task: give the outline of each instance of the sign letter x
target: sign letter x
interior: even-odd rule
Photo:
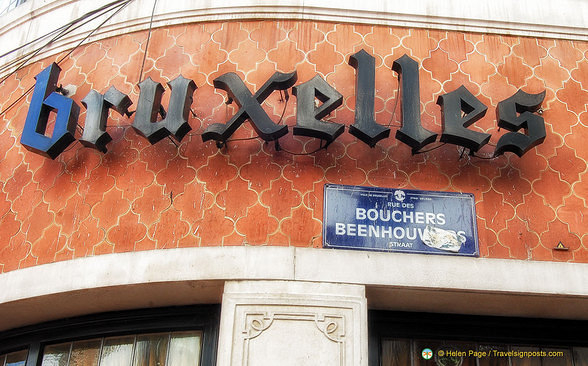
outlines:
[[[203,141],[213,140],[224,142],[231,136],[242,123],[249,119],[258,135],[266,141],[273,141],[283,136],[288,133],[288,127],[285,125],[278,125],[273,122],[261,106],[261,104],[274,90],[284,90],[293,86],[297,79],[297,75],[295,71],[287,74],[279,72],[275,72],[253,96],[239,76],[232,72],[224,74],[217,78],[213,82],[215,88],[225,90],[230,98],[234,100],[240,108],[236,114],[225,124],[219,123],[214,123],[207,128],[202,135]]]

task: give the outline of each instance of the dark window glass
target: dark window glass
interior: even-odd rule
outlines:
[[[68,366],[69,355],[71,348],[71,343],[66,344],[62,344],[47,346],[44,352],[42,364],[44,366]]]
[[[588,366],[588,347],[583,348],[581,347],[574,347],[573,350],[573,357],[575,362],[575,366]]]
[[[100,349],[103,340],[92,340],[88,341],[73,342],[72,349],[69,360],[69,366],[97,366],[99,361]]]
[[[0,366],[24,366],[28,365],[49,366],[167,366],[215,366],[220,314],[220,305],[199,305],[191,306],[136,310],[105,313],[53,321],[41,324],[0,332]]]
[[[28,350],[23,350],[21,351],[15,352],[2,355],[0,355],[0,366],[24,366],[26,362]]]
[[[187,332],[172,332],[152,334],[146,334],[105,338],[75,342],[70,342],[46,346],[43,353],[42,366],[153,366],[199,366],[201,347],[202,331],[189,331]]]
[[[580,320],[547,319],[424,313],[408,312],[382,311],[372,310],[368,314],[370,336],[369,347],[369,366],[588,366],[588,321]]]
[[[577,347],[563,348],[517,346],[485,344],[431,340],[383,339],[381,343],[380,366],[588,366],[588,348]]]
[[[387,339],[382,341],[382,366],[399,366],[410,365],[411,355],[411,345],[410,341],[406,340],[389,340]]]
[[[478,352],[477,356],[479,359],[479,366],[510,366],[508,358],[502,357],[501,355],[508,352],[509,348],[507,346],[499,345],[483,344],[478,346]]]
[[[544,348],[543,352],[547,354],[542,357],[543,364],[541,365],[545,366],[572,366],[573,364],[572,353],[570,349],[556,348]]]
[[[541,366],[541,360],[540,356],[530,357],[522,357],[519,355],[529,355],[540,354],[540,347],[519,347],[515,346],[510,349],[514,352],[520,356],[513,357],[511,361],[513,366]]]

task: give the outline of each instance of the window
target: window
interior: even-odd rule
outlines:
[[[27,0],[0,0],[0,15],[1,15],[15,8],[19,5],[25,2]]]
[[[72,366],[76,365],[91,366],[113,365],[146,366],[154,365],[163,366],[169,365],[188,366],[198,366],[200,360],[201,332],[197,331],[190,332],[176,332],[135,335],[94,339],[70,342],[46,346],[43,351],[42,366]]]
[[[120,366],[211,366],[216,364],[220,306],[197,306],[118,312],[82,317],[47,323],[0,333],[0,366],[30,366],[34,365],[49,366]]]
[[[446,340],[442,341],[436,340],[382,339],[381,344],[381,366],[425,366],[429,365],[452,366],[588,366],[588,347],[549,347],[519,346],[510,344],[472,343]]]
[[[14,352],[7,354],[0,354],[0,366],[24,366],[26,361],[27,355],[27,351],[25,350],[21,350],[23,351]]]
[[[369,313],[370,323],[370,366],[588,366],[588,321],[510,318],[419,313],[410,313],[373,311]]]

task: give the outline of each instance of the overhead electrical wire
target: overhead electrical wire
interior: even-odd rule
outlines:
[[[16,63],[20,62],[22,59],[27,58],[25,62],[27,62],[45,48],[62,37],[87,24],[117,7],[125,5],[131,0],[117,0],[87,13],[80,17],[56,29],[5,53],[0,56],[0,58],[7,56],[23,48],[47,38],[52,35],[58,33],[51,40],[37,48],[4,65],[0,68],[0,72],[12,67]],[[85,20],[87,20],[81,24],[77,24]],[[6,80],[6,76],[2,81]]]
[[[390,127],[392,124],[393,123],[396,111],[400,97],[400,85],[401,87],[400,78],[398,81],[398,84],[396,92],[396,96],[390,120],[387,126],[385,127]],[[395,125],[395,127],[399,126],[401,125]]]
[[[15,48],[1,55],[0,58],[7,56],[21,49],[54,35],[49,41],[39,47],[0,67],[0,72],[13,67],[17,63],[21,62],[13,71],[0,80],[1,84],[21,69],[44,49],[56,41],[85,25],[115,9],[116,9],[111,15],[90,32],[72,49],[58,60],[57,64],[61,63],[106,23],[117,14],[133,0],[116,0],[99,8],[89,12],[78,18],[37,38]],[[142,81],[142,76],[144,71],[144,67],[152,31],[152,26],[157,0],[154,0],[146,44],[139,76],[139,81]],[[34,89],[34,84],[18,98],[6,108],[0,112],[0,115],[5,114]],[[326,148],[328,144],[323,147],[322,140],[320,146],[315,151],[304,153],[297,153],[289,151],[279,147],[280,150],[293,155],[309,155]],[[392,124],[398,103],[398,96],[400,85],[398,85],[397,96],[388,127]],[[256,139],[260,137],[252,137],[240,139],[231,139],[224,142],[223,146],[228,142],[250,140]],[[288,98],[286,97],[284,109],[280,118],[280,124],[283,118],[285,110],[288,103]],[[424,153],[435,149],[445,144],[426,151],[421,151],[416,153]]]
[[[56,33],[72,26],[84,20],[93,15],[101,12],[110,10],[110,8],[122,2],[127,2],[130,0],[116,0],[97,9],[91,11],[73,20],[68,23],[61,26],[35,39],[21,45],[5,53],[0,55],[0,58],[4,57],[21,49],[35,43],[52,35]]]
[[[89,33],[73,48],[57,62],[58,64],[62,62],[66,58],[70,55],[78,48],[90,37],[103,26],[109,21],[133,0],[126,0],[120,5],[118,9],[117,9],[106,19],[99,25]]]
[[[52,43],[76,29],[85,25],[99,17],[113,10],[114,12],[89,33],[73,48],[65,55],[58,60],[57,64],[61,63],[66,58],[70,55],[86,41],[90,37],[105,24],[117,14],[133,0],[117,0],[90,12],[58,29],[48,33],[51,34],[60,31],[58,35],[54,37],[48,42],[34,51],[32,51],[33,55],[23,62],[14,70],[0,81],[1,85],[5,80],[25,66],[27,62]],[[0,116],[4,114],[12,108],[29,93],[33,90],[34,84],[29,89],[7,107],[0,112]],[[70,29],[73,25],[83,20],[87,20],[84,23],[80,24],[72,29]],[[18,50],[16,49],[4,54],[6,55]],[[41,39],[48,37],[46,35],[38,38]]]
[[[142,78],[144,70],[144,67],[148,51],[152,30],[153,21],[155,10],[157,4],[157,0],[154,0],[154,2],[151,15],[150,20],[147,39],[145,49],[143,56],[140,72],[139,79],[139,83],[142,82]]]

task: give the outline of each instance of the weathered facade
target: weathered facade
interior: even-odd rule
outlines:
[[[9,341],[23,327],[78,316],[137,309],[218,304],[223,310],[210,310],[220,334],[213,343],[202,364],[235,365],[363,365],[393,362],[368,319],[369,310],[375,319],[417,313],[477,316],[514,317],[529,330],[516,341],[497,333],[493,339],[471,333],[463,350],[488,345],[550,347],[565,350],[566,365],[586,365],[588,341],[580,330],[588,319],[588,180],[586,139],[588,135],[588,40],[585,27],[588,6],[571,1],[556,6],[541,0],[527,20],[515,4],[500,2],[451,8],[342,3],[340,7],[274,2],[227,5],[135,1],[112,2],[29,1],[2,16],[1,47],[5,53],[104,5],[97,18],[78,28],[73,26],[21,65],[17,63],[50,39],[43,39],[3,57],[0,90],[0,329]],[[477,215],[478,257],[336,250],[323,248],[324,185],[328,183],[401,189],[473,193]],[[259,105],[276,126],[287,126],[287,134],[264,141],[252,122],[246,120],[225,142],[203,141],[203,133],[214,123],[225,123],[242,110],[242,101],[232,100],[213,80],[232,71],[253,96],[275,72],[296,73],[295,88],[318,76],[342,95],[341,105],[322,118],[346,127],[329,145],[317,138],[292,134],[301,100],[289,86],[268,95]],[[112,137],[104,152],[80,144],[88,116],[83,100],[93,89],[103,95],[112,85],[130,98],[129,112],[138,109],[141,82],[149,78],[165,87],[159,120],[172,112],[169,82],[181,76],[194,82],[193,98],[186,113],[191,130],[180,138],[164,138],[152,144],[132,126],[138,113],[109,112],[105,131]],[[59,66],[58,93],[80,107],[74,141],[52,160],[26,148],[21,141],[35,89],[35,77],[55,61]],[[546,138],[519,157],[511,152],[493,153],[507,130],[498,126],[497,105],[519,91],[546,96],[533,114],[543,119]],[[439,139],[445,129],[439,99],[463,85],[488,111],[468,129],[491,136],[478,151]],[[375,58],[374,118],[391,132],[371,147],[349,131],[357,117],[357,72],[349,58],[362,50]],[[405,54],[418,63],[421,126],[440,136],[415,150],[395,136],[406,122],[402,101],[407,96],[393,63]],[[523,319],[538,319],[550,330],[550,319],[561,319],[570,340],[542,338],[533,343],[533,329]],[[420,339],[453,340],[449,334],[393,335],[415,343],[420,359]],[[48,345],[92,336],[86,333],[29,344]],[[1,355],[31,346],[25,341],[0,350]],[[52,133],[56,112],[50,115],[47,136]],[[463,326],[476,317],[457,320]]]

